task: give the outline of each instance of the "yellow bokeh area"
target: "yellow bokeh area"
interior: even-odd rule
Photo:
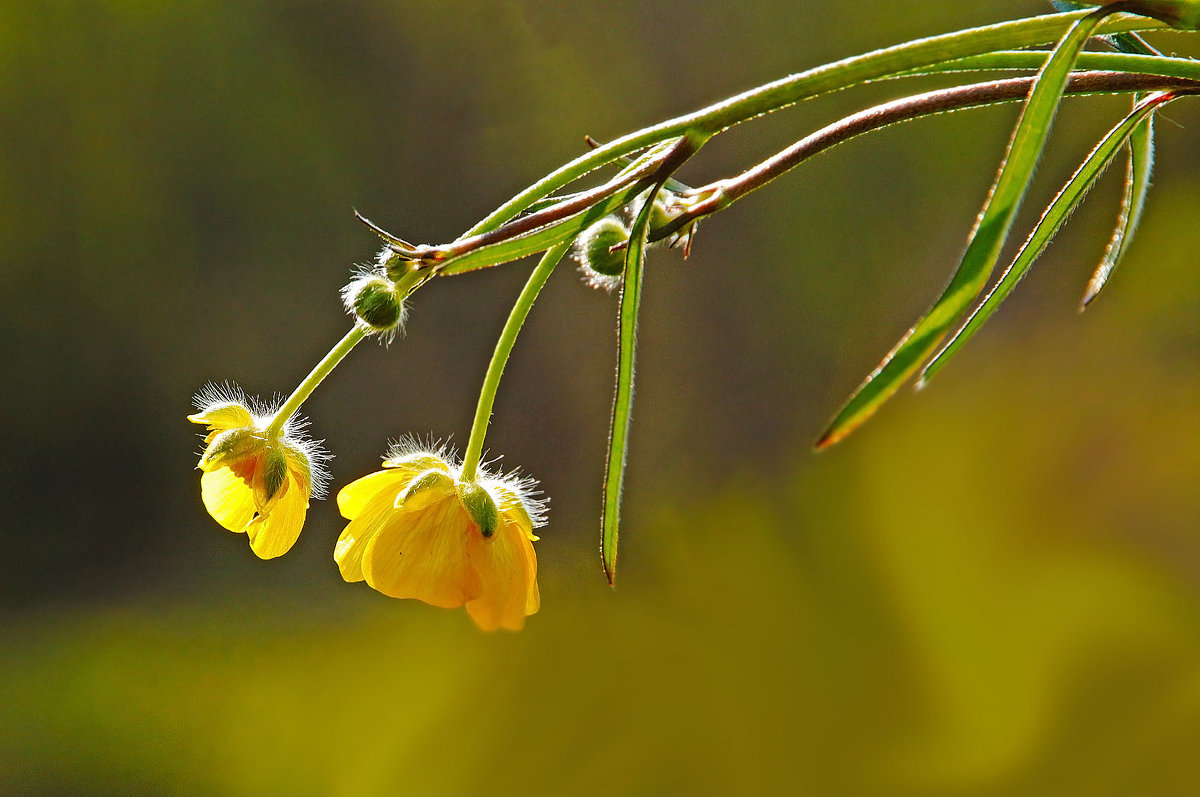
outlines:
[[[251,395],[286,394],[348,327],[336,291],[377,246],[351,207],[411,241],[447,242],[525,185],[582,151],[584,133],[605,140],[811,65],[911,38],[1047,10],[1042,3],[695,3],[365,0],[283,3],[8,0],[0,8],[0,438],[7,459],[0,496],[0,794],[455,795],[1188,795],[1200,785],[1200,272],[1200,109],[1180,100],[1161,118],[1155,184],[1131,255],[1086,314],[1074,310],[1115,217],[1120,176],[1109,175],[1001,311],[923,392],[904,392],[851,438],[819,456],[809,450],[824,422],[945,283],[996,168],[1015,106],[918,121],[839,148],[702,225],[689,261],[655,250],[647,263],[617,588],[608,589],[598,555],[601,478],[613,365],[615,304],[561,266],[534,307],[499,390],[488,448],[543,483],[551,509],[536,546],[542,605],[520,633],[481,633],[462,610],[447,611],[344,584],[332,556],[344,524],[333,501],[314,501],[294,549],[268,562],[210,520],[200,501],[191,395],[208,381],[236,380]],[[390,438],[433,435],[462,448],[489,354],[531,262],[435,281],[415,298],[406,334],[388,346],[361,345],[303,408],[331,452],[333,491],[376,469]],[[693,183],[733,174],[831,119],[904,90],[893,81],[795,108],[713,144],[679,178]],[[1067,100],[1017,230],[1018,237],[1127,101]],[[1167,51],[1197,52],[1191,38],[1157,38]]]

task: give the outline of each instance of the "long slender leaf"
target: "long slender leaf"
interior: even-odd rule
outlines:
[[[652,188],[634,222],[626,251],[619,312],[618,362],[611,419],[603,494],[601,552],[605,574],[611,586],[615,581],[618,544],[620,507],[627,453],[634,385],[637,327],[644,267],[646,241],[653,204],[662,185],[661,180]]]
[[[1101,140],[1049,205],[1014,260],[966,323],[937,354],[922,372],[920,386],[925,385],[974,334],[1012,291],[1076,208],[1082,203],[1087,193],[1114,159],[1130,137],[1154,111],[1177,96],[1168,91],[1152,95],[1143,101]]]
[[[1123,258],[1139,225],[1149,188],[1154,159],[1153,113],[1131,132],[1127,146],[1126,175],[1117,222],[1105,252],[1089,282],[1080,306],[1082,312],[1104,287],[1113,271]],[[1100,37],[1121,53],[1158,57],[1164,55],[1134,32],[1126,32]],[[1085,5],[1067,0],[1050,0],[1057,11],[1072,11],[1084,9]],[[1135,95],[1133,100],[1135,108],[1145,95]]]
[[[1088,284],[1080,305],[1081,312],[1091,303],[1106,284],[1109,278],[1128,250],[1141,219],[1149,189],[1154,160],[1154,145],[1153,114],[1149,116],[1130,133],[1127,149],[1126,178],[1117,224],[1103,256]]]
[[[1151,46],[1135,32],[1122,32],[1099,37],[1122,53],[1153,55],[1161,55],[1161,53]],[[1078,11],[1096,7],[1098,3],[1082,3],[1069,0],[1049,0],[1055,11],[1062,12]]]
[[[949,283],[933,306],[907,333],[854,393],[816,444],[820,449],[843,438],[864,422],[919,368],[986,285],[997,261],[1046,140],[1071,69],[1081,49],[1109,12],[1101,9],[1078,19],[1055,47],[1038,74],[1014,131],[1000,170],[971,234],[965,253]]]

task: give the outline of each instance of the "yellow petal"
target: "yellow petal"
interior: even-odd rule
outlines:
[[[467,559],[465,546],[468,535],[474,528],[453,491],[441,490],[440,500],[405,503],[391,512],[368,542],[362,558],[362,570],[368,584],[382,593],[399,598],[415,598],[439,607],[457,607],[480,594],[479,580]],[[440,490],[435,487],[418,493],[423,499]]]
[[[218,432],[237,427],[251,426],[254,420],[248,410],[243,406],[235,402],[227,402],[208,406],[198,413],[187,416],[188,420],[194,423],[208,425]]]
[[[373,499],[382,492],[390,493],[392,502],[412,477],[412,473],[404,470],[390,469],[373,473],[356,480],[342,488],[337,495],[338,508],[343,517],[353,521]]]
[[[536,559],[529,536],[512,514],[505,514],[502,526],[490,541],[476,535],[468,540],[468,554],[472,565],[479,576],[481,587],[480,595],[466,604],[467,611],[481,629],[491,631],[501,627],[511,630],[520,630],[524,625],[526,615],[535,613],[540,607],[540,597],[536,581]]]
[[[293,546],[299,535],[305,519],[308,506],[308,493],[297,481],[294,475],[289,472],[287,480],[262,514],[252,520],[246,530],[249,535],[252,549],[256,555],[263,559],[270,559],[283,555]]]
[[[533,534],[533,521],[524,503],[515,491],[505,484],[493,484],[490,489],[494,492],[499,507],[502,513],[508,516],[510,520],[517,522],[531,541],[536,541],[540,538]]]
[[[354,515],[341,534],[335,546],[334,557],[343,578],[348,582],[363,581],[362,559],[367,544],[388,518],[396,511],[394,506],[397,489],[387,488],[385,480],[375,480],[386,485],[370,496],[365,490],[353,496],[354,505],[349,513],[342,503],[342,498],[349,486],[339,493],[339,507],[346,516]],[[375,476],[391,475],[386,473],[375,473],[354,483],[362,482]]]
[[[226,529],[236,532],[243,532],[255,514],[255,504],[251,487],[228,467],[225,467],[203,473],[201,477],[201,493],[204,504],[210,515]]]

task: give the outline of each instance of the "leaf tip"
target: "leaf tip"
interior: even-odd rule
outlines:
[[[1087,310],[1095,298],[1097,297],[1099,290],[1090,286],[1089,286],[1081,300],[1078,306],[1078,312],[1082,313]]]
[[[615,551],[610,555],[609,550],[603,546],[601,550],[602,563],[605,577],[609,587],[615,587],[616,565],[616,560]]]
[[[839,442],[849,435],[860,424],[856,423],[848,425],[843,423],[839,423],[835,420],[816,442],[813,447],[815,451],[819,452],[831,447]]]

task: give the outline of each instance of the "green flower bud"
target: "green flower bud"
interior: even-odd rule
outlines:
[[[653,204],[649,221],[649,228],[652,230],[656,228],[664,226],[673,220],[674,215],[668,211],[666,205],[661,198],[657,198]]]
[[[392,281],[382,276],[369,274],[356,279],[343,289],[343,299],[348,311],[352,313],[364,324],[377,333],[390,333],[403,324],[405,313],[403,298]]]
[[[491,538],[500,524],[500,515],[494,499],[486,489],[477,483],[465,483],[459,482],[458,487],[459,499],[463,506],[479,528],[483,538]]]
[[[592,271],[605,276],[618,276],[624,271],[625,247],[629,239],[629,230],[616,218],[610,216],[604,218],[587,228],[580,237],[579,256],[582,264]]]

